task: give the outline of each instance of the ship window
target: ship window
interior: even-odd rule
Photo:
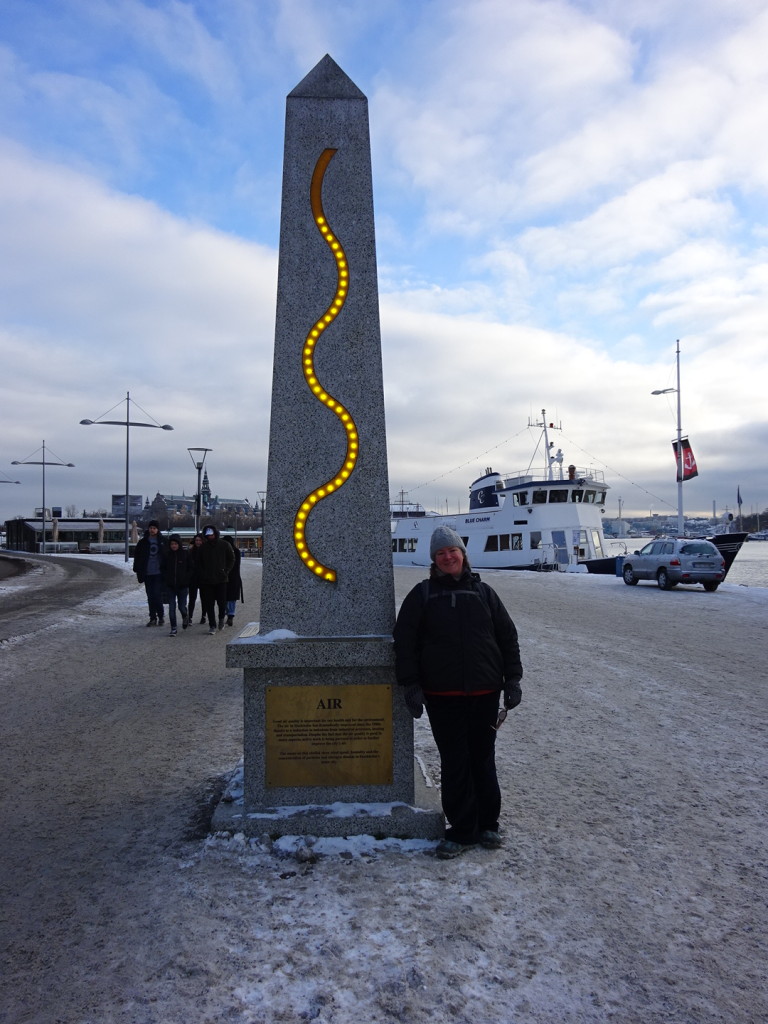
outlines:
[[[522,534],[518,533],[511,535],[511,546],[512,550],[523,550],[523,545]]]
[[[486,539],[485,548],[483,549],[487,552],[496,551],[500,550],[498,545],[499,539],[498,535],[489,535]]]
[[[499,536],[499,550],[503,551],[510,550],[510,535],[505,534]]]
[[[528,504],[528,491],[517,491],[512,493],[512,502],[514,506],[522,506]]]
[[[567,502],[568,491],[565,489],[554,489],[550,491],[549,500],[552,503],[556,503]]]
[[[546,503],[547,499],[547,492],[544,490],[534,490],[532,496],[532,504],[539,504]]]
[[[572,502],[582,502],[583,498],[583,491],[579,489],[573,489],[571,497]]]
[[[585,494],[585,501],[589,503],[594,503],[596,496],[596,492],[592,490],[588,490]]]
[[[416,550],[417,542],[415,538],[411,538],[407,540],[407,551],[413,554]]]
[[[542,536],[540,531],[531,531],[530,536],[530,547],[535,550],[541,548]]]

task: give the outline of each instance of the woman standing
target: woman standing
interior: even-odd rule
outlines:
[[[397,681],[403,688],[407,708],[418,719],[425,705],[441,762],[441,798],[448,827],[436,853],[442,859],[453,858],[479,843],[486,848],[500,847],[499,822],[501,799],[495,763],[495,744],[498,727],[508,711],[520,704],[522,674],[517,631],[499,596],[470,569],[463,541],[449,526],[436,528],[429,543],[432,562],[429,579],[413,588],[403,601],[394,631]],[[503,692],[503,709],[499,710],[499,699]]]

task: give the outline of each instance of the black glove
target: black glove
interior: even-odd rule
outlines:
[[[510,680],[505,684],[504,691],[504,707],[508,710],[516,708],[520,703],[522,699],[522,692],[519,680]]]
[[[411,684],[404,687],[404,698],[407,708],[415,720],[422,716],[423,710],[424,695],[421,686],[417,684]]]

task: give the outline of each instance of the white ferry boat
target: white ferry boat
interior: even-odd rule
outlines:
[[[466,514],[430,514],[417,505],[402,501],[391,506],[393,561],[395,565],[430,566],[429,546],[431,534],[438,525],[449,525],[463,538],[470,564],[477,569],[585,570],[595,572],[615,572],[615,556],[621,551],[610,549],[604,536],[602,522],[608,488],[601,471],[580,468],[573,464],[564,467],[564,455],[560,449],[553,455],[548,431],[561,428],[548,423],[542,409],[542,422],[528,425],[542,428],[546,466],[541,476],[525,471],[507,474],[488,469],[470,485],[469,509]]]

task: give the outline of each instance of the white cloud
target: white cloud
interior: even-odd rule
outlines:
[[[137,437],[133,477],[143,493],[194,486],[186,445],[213,446],[210,469],[214,489],[253,496],[265,481],[284,96],[327,50],[371,97],[392,489],[440,478],[440,487],[417,498],[465,497],[467,483],[488,458],[512,470],[530,458],[527,418],[544,408],[562,417],[575,445],[675,502],[669,409],[649,391],[668,384],[676,334],[684,340],[684,420],[700,462],[701,477],[687,485],[686,502],[705,511],[740,472],[742,485],[762,457],[755,441],[766,421],[761,373],[767,311],[764,215],[768,137],[765,91],[768,11],[756,0],[730,5],[702,0],[694,18],[682,0],[621,4],[605,0],[449,0],[424,4],[224,0],[216,5],[112,0],[63,12],[54,35],[9,33],[0,60],[6,143],[0,150],[0,285],[6,463],[36,448],[43,436],[76,465],[72,501],[100,504],[121,487],[121,432],[79,428],[130,391],[150,414],[175,425],[175,434]],[[15,490],[33,508],[38,482],[26,483]],[[31,5],[23,9],[37,31],[46,25]],[[233,228],[229,235],[208,226],[204,218]],[[635,504],[621,483],[626,510]]]
[[[113,194],[89,178],[6,149],[0,160],[0,217],[5,227],[0,240],[0,257],[9,270],[0,287],[5,313],[4,366],[2,397],[7,426],[2,443],[9,462],[50,437],[79,468],[68,483],[86,504],[103,504],[106,495],[120,491],[120,431],[83,431],[80,418],[97,418],[129,391],[152,417],[175,426],[175,433],[137,438],[135,484],[143,493],[191,487],[185,447],[202,443],[215,449],[210,466],[213,487],[220,493],[253,496],[264,487],[277,261],[273,252],[173,218],[147,201]]]

